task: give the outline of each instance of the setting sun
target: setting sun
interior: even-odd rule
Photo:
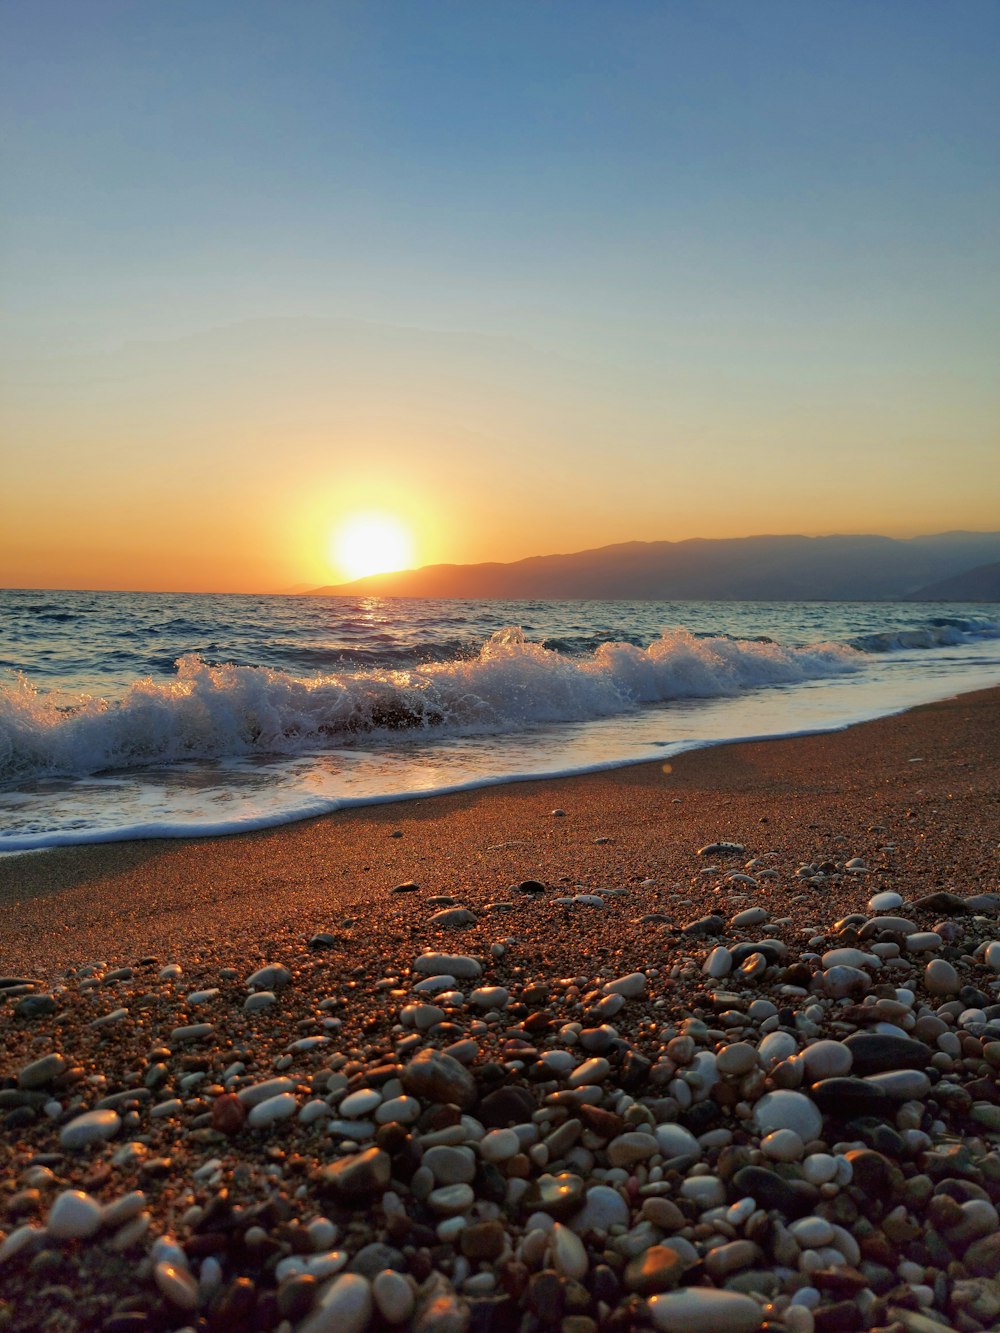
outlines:
[[[332,534],[329,552],[331,564],[349,580],[406,568],[412,563],[413,543],[411,533],[401,521],[392,515],[379,513],[353,515],[337,527]]]

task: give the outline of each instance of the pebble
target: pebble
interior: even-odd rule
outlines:
[[[114,1137],[120,1130],[122,1123],[121,1117],[112,1109],[90,1111],[76,1117],[63,1127],[60,1133],[60,1145],[68,1151],[75,1151],[93,1144],[106,1141]]]
[[[247,1123],[252,1128],[261,1128],[291,1117],[298,1111],[298,1101],[292,1094],[285,1092],[258,1102],[252,1106],[247,1117]]]
[[[727,976],[733,968],[733,956],[729,949],[720,945],[713,949],[706,958],[701,971],[709,977],[717,979]]]
[[[482,969],[477,960],[469,956],[434,953],[425,953],[416,959],[413,966],[415,971],[425,975],[449,974],[457,979],[477,979],[482,975]]]
[[[104,1215],[100,1202],[81,1190],[66,1190],[57,1196],[50,1209],[46,1223],[46,1230],[51,1237],[59,1239],[78,1239],[93,1236],[101,1227]]]
[[[596,1057],[582,1063],[574,1069],[567,1079],[567,1083],[570,1088],[578,1088],[583,1086],[600,1084],[610,1075],[611,1067],[609,1062],[602,1057]]]
[[[618,1191],[606,1185],[595,1185],[587,1190],[583,1207],[571,1220],[570,1225],[581,1234],[591,1230],[607,1232],[614,1226],[627,1227],[630,1219],[629,1205]]]
[[[264,966],[256,971],[247,978],[246,984],[249,988],[259,990],[275,990],[289,985],[292,980],[291,970],[282,965],[274,964]]]
[[[794,1091],[779,1090],[765,1094],[754,1106],[754,1122],[759,1134],[766,1135],[780,1129],[791,1129],[806,1143],[819,1138],[822,1130],[822,1116],[814,1102],[804,1095]]]
[[[186,1311],[194,1310],[198,1303],[198,1284],[189,1272],[183,1267],[161,1259],[154,1267],[154,1278],[159,1289],[170,1302],[179,1308]]]
[[[953,965],[944,959],[936,958],[929,962],[924,971],[924,985],[929,994],[935,996],[948,996],[957,994],[961,986],[960,980],[957,972]]]
[[[877,914],[890,913],[903,906],[904,900],[901,895],[893,891],[884,891],[873,895],[868,902],[868,910]]]
[[[478,1144],[480,1156],[486,1161],[496,1163],[508,1160],[520,1151],[520,1140],[515,1132],[510,1129],[498,1129],[487,1132]]]
[[[68,1063],[64,1056],[58,1053],[50,1053],[35,1060],[21,1069],[17,1077],[17,1084],[19,1089],[32,1090],[44,1087],[60,1076],[68,1068]]]
[[[478,1099],[478,1089],[475,1079],[461,1063],[445,1053],[432,1048],[425,1048],[415,1054],[402,1071],[401,1078],[406,1091],[417,1098],[455,1105],[462,1109],[470,1109]]]
[[[291,1079],[284,1077],[277,1077],[257,1084],[249,1085],[240,1089],[236,1095],[243,1106],[248,1109],[282,1093],[289,1093],[294,1090],[295,1084]]]
[[[586,1276],[589,1268],[589,1260],[587,1252],[580,1238],[569,1228],[557,1222],[552,1228],[549,1241],[549,1255],[551,1266],[566,1278],[581,1280]]]
[[[735,1292],[703,1287],[689,1287],[682,1290],[652,1296],[649,1301],[649,1308],[655,1328],[671,1333],[754,1333],[763,1325],[763,1315],[760,1307],[752,1297]]]
[[[390,1269],[384,1269],[375,1276],[372,1282],[372,1296],[379,1313],[386,1322],[392,1325],[401,1325],[411,1318],[415,1304],[414,1294],[411,1285],[403,1275]]]
[[[337,1276],[320,1298],[315,1308],[298,1327],[297,1333],[365,1333],[373,1312],[373,1299],[372,1286],[366,1278],[358,1274],[348,1273]]]

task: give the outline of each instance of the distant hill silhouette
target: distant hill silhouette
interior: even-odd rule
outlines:
[[[797,535],[625,543],[569,554],[536,556],[510,563],[446,564],[370,576],[350,583],[314,589],[313,595],[491,599],[819,600],[900,600],[1000,560],[1000,533],[953,532],[899,541],[878,535],[807,537]]]
[[[909,596],[908,600],[983,602],[1000,602],[1000,561],[978,567],[918,590]]]

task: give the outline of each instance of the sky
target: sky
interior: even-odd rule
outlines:
[[[351,0],[6,0],[0,15],[0,586],[270,591],[338,582],[337,531],[360,514],[388,515],[410,536],[412,564],[506,560],[626,541],[794,532],[919,533],[1000,528],[1000,7],[992,0],[840,0],[835,4],[732,0],[502,0]]]

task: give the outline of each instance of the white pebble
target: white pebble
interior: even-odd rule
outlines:
[[[97,1200],[82,1191],[68,1190],[59,1194],[53,1202],[47,1219],[46,1230],[50,1236],[60,1239],[86,1238],[92,1236],[100,1229],[103,1219],[103,1210]]]

